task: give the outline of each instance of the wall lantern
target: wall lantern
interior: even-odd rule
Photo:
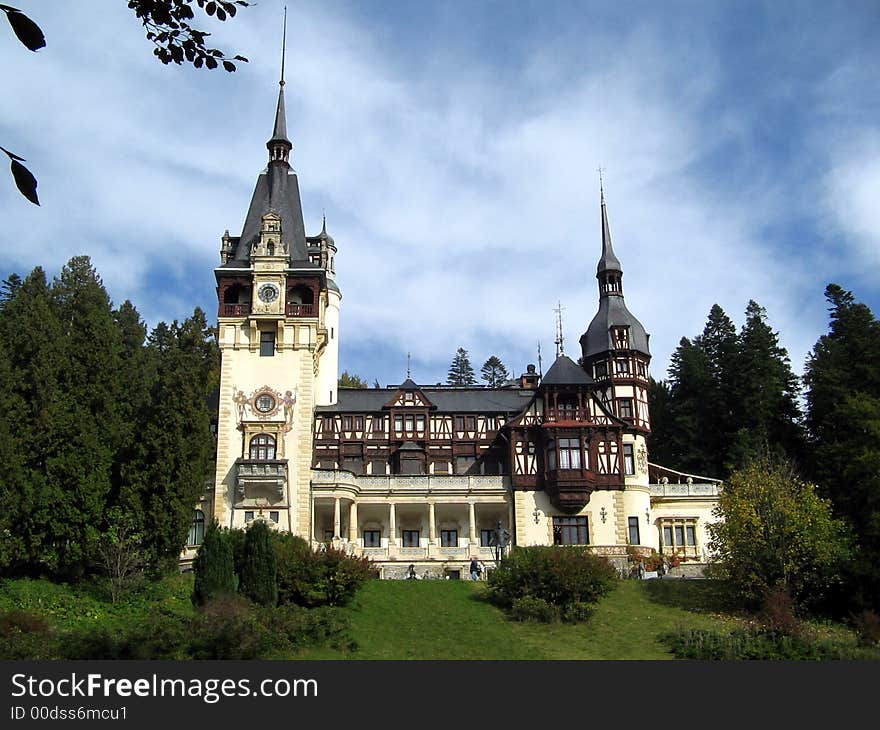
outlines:
[[[600,512],[599,512],[602,523],[605,523],[607,518],[607,512],[605,507],[603,506],[600,510]]]
[[[536,506],[533,512],[534,520],[535,520],[535,524],[538,524],[542,513],[541,512]]]

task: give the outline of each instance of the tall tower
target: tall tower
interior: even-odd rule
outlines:
[[[259,174],[240,237],[222,236],[220,266],[215,269],[218,299],[218,341],[222,356],[214,508],[214,516],[223,527],[241,527],[255,519],[264,519],[279,529],[309,537],[309,502],[314,406],[336,402],[340,292],[334,281],[336,245],[324,228],[318,236],[306,237],[297,176],[289,162],[293,146],[286,133],[283,66],[272,136],[268,142],[268,166]]]

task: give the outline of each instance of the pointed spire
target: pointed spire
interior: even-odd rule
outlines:
[[[270,162],[280,162],[288,165],[289,154],[292,149],[292,144],[287,136],[284,97],[284,73],[286,49],[286,7],[285,5],[282,48],[281,75],[279,85],[279,92],[272,138],[266,143],[270,153]]]
[[[622,271],[620,263],[613,250],[604,194],[604,184],[602,174],[602,168],[599,168],[600,184],[600,202],[602,234],[602,255],[598,263],[597,270],[597,275],[607,271]]]

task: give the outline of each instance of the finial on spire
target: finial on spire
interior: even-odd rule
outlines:
[[[540,339],[537,343],[537,355],[538,363],[539,377],[543,378],[542,367],[542,363],[541,346]]]
[[[563,308],[560,301],[558,301],[557,306],[553,311],[556,312],[557,317],[556,320],[556,338],[555,342],[556,346],[556,358],[564,354],[563,318],[562,317]]]
[[[287,8],[285,4],[284,9],[283,36],[282,45],[281,73],[280,82],[280,87],[283,87],[285,83],[284,77],[285,67],[286,45],[286,22]]]
[[[407,352],[407,379],[411,379],[411,353]]]
[[[598,169],[600,185],[600,192],[601,202],[604,206],[604,183],[603,178],[604,168],[600,166]]]
[[[325,209],[322,209],[322,233],[326,235],[326,213]]]

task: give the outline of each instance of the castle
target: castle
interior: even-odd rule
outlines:
[[[324,226],[316,237],[305,234],[298,178],[290,163],[292,145],[287,135],[282,79],[266,168],[259,174],[240,237],[223,234],[217,276],[218,340],[222,358],[218,409],[216,474],[196,517],[185,554],[192,557],[208,518],[223,527],[243,528],[256,519],[306,538],[317,548],[326,543],[375,560],[383,577],[400,577],[412,565],[419,575],[462,577],[472,556],[492,565],[501,535],[513,545],[584,545],[624,566],[628,548],[645,554],[653,550],[703,563],[707,556],[707,532],[720,487],[717,481],[695,478],[650,464],[645,439],[651,428],[648,400],[649,335],[627,308],[623,291],[623,268],[613,249],[603,191],[600,199],[601,251],[597,269],[599,309],[582,336],[580,364],[561,353],[543,375],[529,365],[524,374],[500,387],[425,387],[408,378],[395,388],[351,389],[337,387],[342,293],[335,282],[337,245]]]

